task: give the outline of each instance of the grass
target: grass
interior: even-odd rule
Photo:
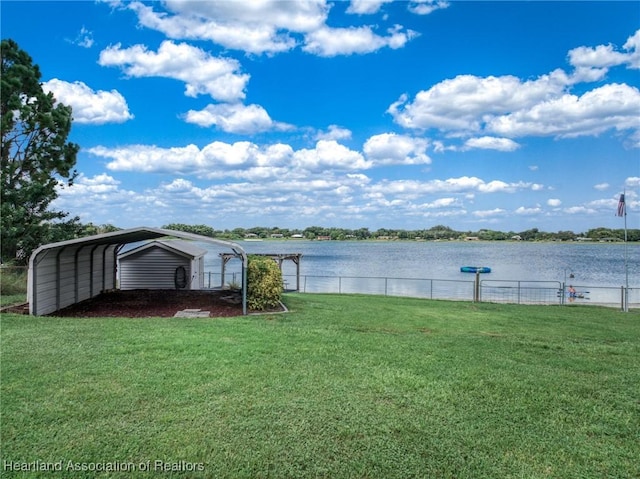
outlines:
[[[6,295],[4,294],[0,294],[0,307],[9,306],[19,304],[26,303],[27,299],[26,294],[10,294]]]
[[[0,269],[0,307],[26,302],[27,292],[27,272],[26,268],[21,267],[3,266]]]
[[[605,308],[479,304],[365,296],[284,295],[290,314],[218,319],[70,319],[3,315],[1,352],[2,472],[6,477],[52,477],[52,472],[8,472],[5,461],[61,464],[64,477],[158,477],[156,466],[182,468],[184,472],[164,472],[162,477],[273,478],[547,478],[640,478],[640,400],[640,313],[624,313]],[[84,469],[127,463],[137,472],[70,471],[69,461]],[[149,460],[150,472],[141,470]]]

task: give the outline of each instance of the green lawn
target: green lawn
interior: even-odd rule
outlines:
[[[2,294],[0,297],[0,307],[2,307],[14,305],[24,303],[26,302],[26,294],[12,294],[8,295]]]
[[[284,296],[290,314],[219,319],[69,319],[3,315],[1,325],[1,474],[5,477],[47,477],[384,478],[640,478],[640,314],[595,307],[526,306],[462,303],[385,297],[305,294]],[[34,463],[64,468],[62,473],[9,471],[6,463]],[[69,467],[81,469],[120,467],[134,472],[71,471]],[[161,472],[153,466],[204,471]],[[143,472],[148,460],[151,472]]]

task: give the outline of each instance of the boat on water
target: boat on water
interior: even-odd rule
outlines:
[[[460,269],[461,272],[470,273],[488,273],[492,272],[490,267],[482,266],[484,267],[476,266],[462,266]]]

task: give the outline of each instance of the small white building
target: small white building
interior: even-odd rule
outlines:
[[[144,289],[180,289],[195,290],[202,289],[204,285],[204,257],[208,250],[199,247],[192,242],[180,240],[154,240],[118,255],[119,290]]]

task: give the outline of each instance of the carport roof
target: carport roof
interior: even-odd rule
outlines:
[[[136,227],[138,228],[125,229],[113,232],[106,233],[43,245],[36,249],[32,255],[32,259],[37,257],[38,254],[47,250],[63,248],[71,246],[81,246],[119,244],[126,244],[167,237],[173,237],[190,240],[212,243],[227,247],[245,260],[246,256],[244,249],[235,243],[181,231],[149,227]]]

